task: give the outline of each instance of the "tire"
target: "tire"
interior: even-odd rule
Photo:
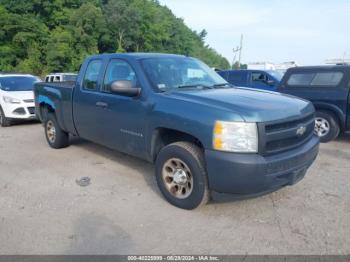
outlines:
[[[58,123],[54,114],[49,112],[45,121],[44,127],[46,139],[51,148],[58,149],[64,148],[68,146],[69,146],[69,134],[61,129],[61,128]]]
[[[183,209],[191,210],[205,204],[209,201],[210,193],[208,188],[208,184],[204,158],[203,154],[199,147],[189,142],[177,142],[168,145],[161,149],[156,160],[156,179],[159,188],[166,200],[173,205]]]
[[[2,108],[1,107],[0,105],[0,126],[5,127],[7,127],[11,125],[11,120],[5,116],[5,115]]]
[[[324,111],[318,111],[316,112],[315,123],[315,134],[319,135],[320,141],[320,142],[325,143],[329,142],[337,138],[340,132],[340,127],[338,121],[334,115],[330,112]]]

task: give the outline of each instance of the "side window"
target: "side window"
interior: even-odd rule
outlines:
[[[50,78],[50,82],[54,82],[54,76],[51,76]]]
[[[133,86],[136,86],[137,82],[137,80],[135,72],[129,64],[125,61],[118,59],[114,59],[110,61],[106,70],[103,87],[103,91],[106,92],[110,92],[110,90],[112,82],[120,80],[127,80],[132,82]]]
[[[290,76],[287,82],[288,85],[291,86],[309,86],[311,82],[314,78],[315,77],[315,73],[295,73]]]
[[[247,73],[243,71],[241,72],[230,72],[228,79],[228,82],[232,83],[236,85],[242,85],[246,84],[247,80]]]
[[[343,73],[341,72],[321,72],[317,73],[300,73],[292,74],[287,82],[289,86],[323,86],[334,87],[338,85],[341,81],[343,78]]]
[[[88,65],[88,66],[85,73],[83,81],[83,89],[90,90],[92,91],[97,90],[98,82],[98,78],[101,72],[102,66],[102,61],[100,60],[92,60]]]
[[[264,73],[252,73],[252,81],[254,82],[258,82],[267,83],[267,75]]]
[[[343,77],[343,73],[341,72],[323,72],[321,73],[317,73],[311,83],[311,86],[329,86],[334,87],[338,85],[342,79]]]
[[[55,76],[55,82],[60,82],[60,76]]]
[[[45,80],[45,82],[49,82],[49,77],[46,77]]]

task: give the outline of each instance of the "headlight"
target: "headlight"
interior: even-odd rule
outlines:
[[[19,99],[5,96],[3,98],[4,102],[8,103],[17,104],[21,103],[21,99],[20,101]]]
[[[258,153],[258,138],[257,125],[256,123],[236,122],[232,122],[216,121],[214,128],[213,141],[213,146],[215,150],[226,151],[230,152],[253,153]]]

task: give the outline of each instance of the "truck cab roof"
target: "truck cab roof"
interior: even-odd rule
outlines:
[[[171,54],[157,53],[115,53],[111,54],[105,54],[95,55],[88,57],[88,59],[105,58],[112,58],[125,57],[137,59],[156,58],[164,58],[168,57],[170,58],[177,57],[181,58],[182,57],[187,57],[184,55]]]
[[[350,70],[350,65],[321,65],[317,66],[306,66],[289,68],[288,71],[288,72],[305,71],[316,71],[325,70],[329,71],[344,70]]]

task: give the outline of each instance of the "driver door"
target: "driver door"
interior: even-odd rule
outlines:
[[[274,90],[274,87],[268,84],[269,78],[269,76],[264,72],[253,72],[251,73],[252,81],[252,88],[267,90]]]
[[[103,144],[114,149],[136,156],[142,157],[146,156],[145,143],[145,122],[147,110],[147,105],[142,96],[142,91],[140,97],[129,97],[115,94],[111,92],[111,83],[118,80],[127,80],[132,82],[133,86],[139,86],[135,71],[127,61],[119,59],[111,59],[107,66],[101,90],[102,101],[105,105],[105,109],[101,119],[102,125],[99,127],[103,136]]]

